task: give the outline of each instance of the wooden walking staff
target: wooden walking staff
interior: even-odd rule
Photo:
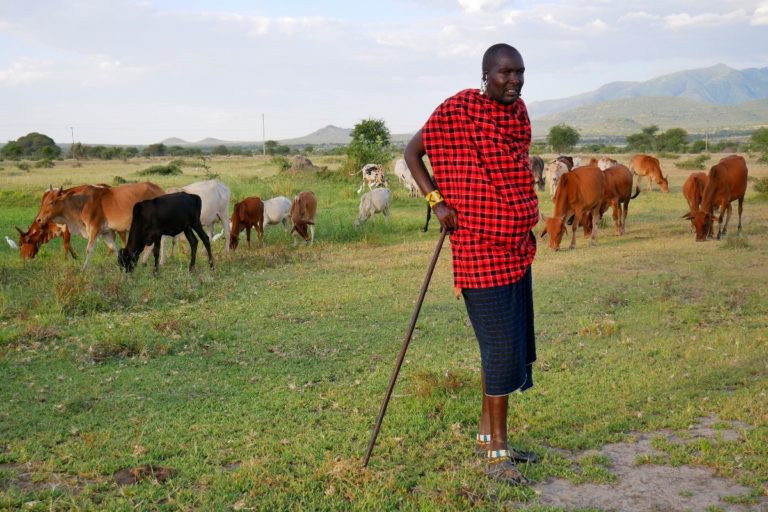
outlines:
[[[434,253],[423,282],[413,315],[394,369],[392,373],[386,393],[364,458],[363,467],[367,467],[372,452],[390,399],[401,367],[407,350],[414,331],[423,301],[446,236],[446,230],[442,228]]]

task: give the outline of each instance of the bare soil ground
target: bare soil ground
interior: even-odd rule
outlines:
[[[715,443],[726,441],[738,441],[749,426],[738,422],[724,422],[710,416],[690,428],[684,436],[672,431],[665,430],[649,433],[631,434],[631,441],[605,445],[599,450],[580,452],[560,452],[566,457],[575,461],[583,457],[598,455],[611,460],[607,469],[617,477],[611,484],[588,484],[576,485],[566,480],[559,479],[549,480],[534,487],[539,499],[534,503],[539,506],[560,507],[569,510],[592,509],[628,512],[663,511],[667,512],[702,511],[748,512],[768,511],[768,498],[763,497],[747,500],[750,489],[721,476],[715,470],[702,466],[657,464],[668,460],[667,454],[654,448],[651,442],[661,439],[674,444],[698,442],[702,439],[708,439]],[[724,429],[714,426],[730,425]]]

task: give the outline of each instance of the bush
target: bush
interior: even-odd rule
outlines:
[[[768,177],[764,177],[756,180],[754,188],[755,188],[755,191],[764,196],[768,196]]]
[[[16,164],[16,166],[17,168],[23,171],[29,171],[30,169],[30,164],[27,162],[20,162]]]
[[[705,163],[709,160],[710,156],[706,154],[702,154],[690,159],[679,161],[674,164],[677,168],[685,170],[701,170],[705,169]]]
[[[280,155],[275,155],[270,160],[270,164],[277,166],[280,171],[286,171],[291,168],[291,164],[288,158],[284,156]]]
[[[173,161],[166,165],[155,165],[136,173],[140,176],[155,175],[160,175],[164,176],[173,175],[178,175],[183,173],[177,161]]]
[[[768,153],[764,153],[757,159],[758,163],[767,164],[768,164]]]
[[[52,168],[56,165],[55,164],[52,159],[48,158],[47,158],[37,161],[34,165],[35,168]]]

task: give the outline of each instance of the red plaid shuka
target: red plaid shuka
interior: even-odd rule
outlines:
[[[459,227],[451,234],[454,280],[457,288],[484,288],[509,284],[519,280],[533,261],[536,250],[535,237],[531,231],[539,220],[538,201],[533,185],[528,156],[531,137],[530,121],[523,101],[519,99],[510,105],[503,105],[482,94],[476,89],[467,89],[445,100],[434,112],[423,127],[422,138],[438,187],[448,204],[457,210]]]

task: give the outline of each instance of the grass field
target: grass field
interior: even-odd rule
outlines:
[[[46,245],[35,260],[24,262],[2,242],[0,261],[0,510],[391,510],[512,509],[524,505],[544,511],[533,488],[515,488],[488,482],[472,449],[479,409],[479,356],[463,303],[453,298],[449,246],[441,257],[368,470],[359,466],[437,237],[437,225],[422,234],[425,206],[396,185],[391,223],[378,218],[355,230],[358,181],[333,173],[280,173],[263,158],[214,158],[209,172],[187,164],[183,175],[151,180],[165,187],[182,185],[215,174],[232,189],[233,197],[291,195],[306,188],[317,192],[319,207],[315,245],[294,248],[282,228],[268,228],[264,246],[226,254],[221,239],[214,244],[215,270],[208,269],[202,256],[194,273],[187,272],[188,254],[177,254],[154,278],[149,267],[140,266],[127,277],[100,241],[88,271],[80,271],[86,240],[73,237],[80,260],[63,259],[60,239]],[[542,461],[523,470],[535,484],[557,476],[578,483],[611,481],[597,458],[567,459],[560,451],[594,448],[626,438],[631,432],[680,431],[707,416],[747,423],[740,440],[657,448],[670,454],[672,464],[706,465],[752,490],[734,501],[750,505],[768,495],[768,203],[749,186],[740,237],[734,219],[726,239],[695,244],[680,189],[689,171],[676,170],[671,159],[661,160],[670,177],[670,194],[643,191],[630,205],[627,234],[619,239],[607,224],[593,248],[579,235],[575,251],[550,252],[542,242],[533,267],[538,348],[534,389],[510,399],[510,437],[514,444],[540,453]],[[157,162],[58,162],[55,168],[20,171],[8,162],[0,162],[0,239],[30,225],[45,187],[139,179],[134,173]],[[749,159],[750,177],[768,177],[768,167]],[[320,156],[315,163],[335,170],[341,162]],[[541,209],[547,216],[553,209],[548,195],[541,195]]]

